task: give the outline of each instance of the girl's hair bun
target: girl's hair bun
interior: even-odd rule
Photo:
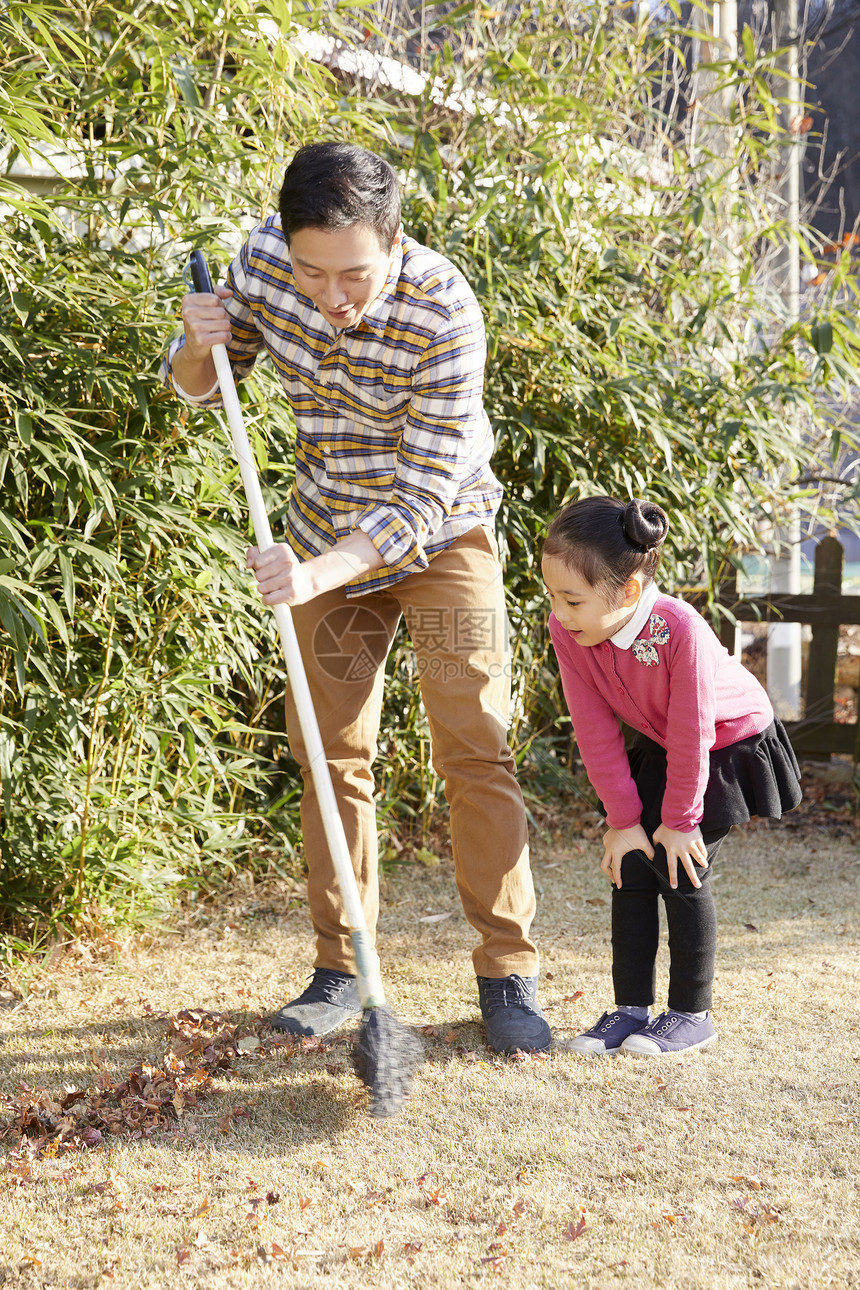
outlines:
[[[669,526],[666,514],[660,507],[653,503],[638,499],[632,499],[626,506],[620,516],[623,531],[628,541],[640,551],[645,552],[659,549],[667,535]]]

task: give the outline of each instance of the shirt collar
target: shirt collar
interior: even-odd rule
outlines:
[[[648,622],[654,605],[660,593],[659,589],[653,580],[642,592],[632,618],[617,632],[610,639],[611,643],[618,648],[624,650],[629,650]]]

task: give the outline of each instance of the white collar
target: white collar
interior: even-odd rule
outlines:
[[[652,581],[642,592],[632,618],[610,638],[611,643],[619,649],[629,650],[649,620],[654,604],[660,594],[659,587]]]

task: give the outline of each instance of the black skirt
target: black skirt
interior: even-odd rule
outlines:
[[[765,731],[709,753],[710,773],[704,797],[704,809],[700,827],[704,834],[748,821],[751,817],[778,818],[801,803],[800,768],[782,723],[777,718]],[[650,835],[661,824],[661,808],[666,786],[666,751],[662,746],[640,734],[636,738],[628,753],[631,772],[643,805],[642,825]]]

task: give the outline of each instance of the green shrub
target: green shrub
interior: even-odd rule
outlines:
[[[838,301],[844,274],[808,323],[788,329],[752,266],[783,235],[751,181],[775,146],[767,62],[716,69],[739,86],[726,151],[692,164],[684,124],[660,109],[656,79],[684,42],[683,32],[641,30],[605,11],[534,6],[504,22],[454,14],[430,72],[446,90],[414,101],[394,89],[339,80],[303,55],[296,41],[304,30],[348,33],[344,9],[308,10],[283,3],[77,4],[9,2],[0,15],[10,66],[0,120],[13,157],[32,148],[56,159],[57,174],[38,198],[3,180],[0,234],[0,391],[8,432],[0,457],[0,522],[7,546],[0,569],[0,777],[0,897],[7,922],[22,927],[42,918],[73,927],[137,923],[169,906],[179,888],[221,882],[238,864],[291,870],[298,862],[297,777],[284,743],[281,712],[284,677],[273,631],[242,568],[247,529],[238,483],[216,418],[182,409],[158,383],[158,359],[178,310],[183,263],[196,245],[223,265],[249,227],[271,209],[285,157],[311,137],[348,137],[385,153],[403,173],[407,228],[451,257],[471,280],[485,310],[489,343],[486,402],[497,433],[496,469],[506,487],[498,530],[506,554],[515,650],[515,743],[529,792],[540,797],[566,747],[536,563],[545,520],[576,490],[652,495],[673,513],[669,584],[716,581],[729,548],[756,544],[763,519],[778,519],[788,503],[815,503],[790,481],[832,438],[823,410],[856,378],[856,325]],[[392,656],[381,740],[381,818],[394,849],[427,842],[441,799],[405,641]],[[282,517],[290,484],[293,424],[263,363],[242,391],[273,517]]]

